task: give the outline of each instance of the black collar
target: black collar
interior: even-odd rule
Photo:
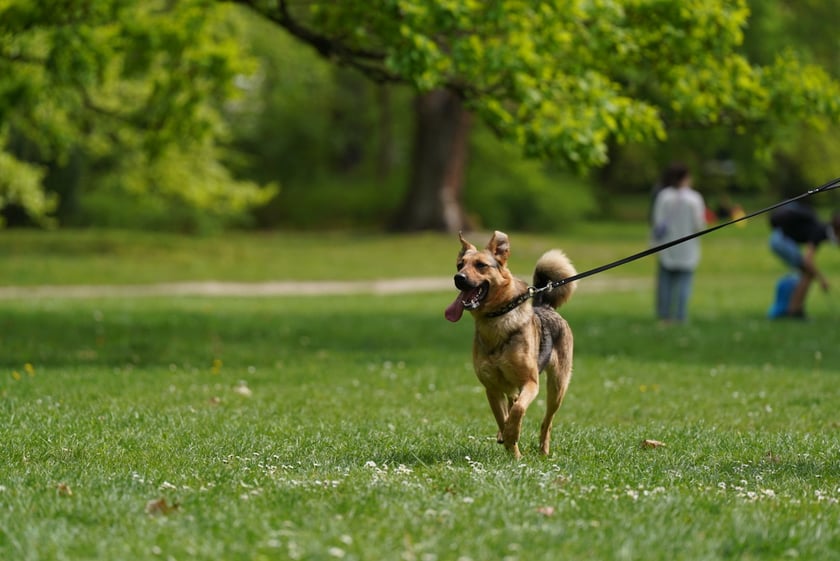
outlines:
[[[506,304],[502,308],[486,314],[487,317],[493,317],[493,318],[501,316],[513,310],[529,299],[533,297],[536,291],[533,287],[529,287],[527,291],[513,299]]]

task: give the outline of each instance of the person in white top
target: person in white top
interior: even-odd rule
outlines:
[[[673,163],[665,170],[662,181],[663,187],[656,196],[653,207],[653,241],[657,244],[665,243],[698,232],[706,227],[705,204],[702,195],[692,188],[692,177],[687,166],[679,163]],[[695,238],[661,251],[658,255],[658,265],[656,299],[656,313],[659,320],[666,323],[683,322],[687,319],[688,303],[691,295],[694,272],[699,264],[701,255],[699,238]]]

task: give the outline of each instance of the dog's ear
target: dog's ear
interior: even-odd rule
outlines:
[[[504,266],[510,254],[510,245],[508,236],[504,233],[499,231],[495,231],[486,248],[494,256],[501,266]]]
[[[466,253],[466,252],[471,250],[476,251],[476,247],[470,243],[463,237],[462,232],[459,232],[459,239],[462,245],[461,251],[459,254],[459,258],[463,257]]]

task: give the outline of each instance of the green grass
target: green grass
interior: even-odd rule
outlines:
[[[291,232],[194,237],[110,230],[91,230],[46,232],[27,230],[0,230],[0,286],[16,285],[127,284],[206,280],[235,281],[364,279],[449,276],[454,273],[455,254],[460,247],[455,235],[419,234],[386,236],[361,232],[338,232],[323,234]],[[568,234],[548,236],[511,233],[513,248],[511,269],[522,277],[529,277],[535,260],[547,249],[558,246],[568,252],[580,270],[596,267],[648,248],[648,232],[644,224],[598,223],[576,224]],[[731,227],[703,238],[705,257],[699,274],[736,276],[767,284],[766,274],[779,275],[783,270],[767,250],[765,221],[757,219],[745,228]],[[648,277],[655,261],[649,257],[621,267],[610,274]],[[829,250],[819,257],[828,270],[840,270],[840,252]],[[489,236],[488,232],[467,234],[476,246],[484,246]]]
[[[838,436],[840,359],[831,297],[816,293],[811,296],[811,322],[790,324],[763,319],[780,268],[766,252],[763,232],[752,227],[706,241],[689,325],[666,330],[650,319],[650,290],[596,292],[583,287],[564,311],[576,334],[575,378],[555,423],[553,455],[545,459],[536,454],[541,401],[526,416],[522,462],[513,462],[495,442],[492,416],[470,365],[471,319],[452,325],[441,316],[453,293],[353,297],[68,299],[0,300],[0,559],[544,559],[840,559],[840,440]],[[101,233],[118,263],[141,270],[134,258],[158,250],[154,279],[172,280],[185,273],[172,263],[209,261],[198,278],[338,278],[452,274],[453,240],[436,236],[405,237],[286,235],[195,240],[148,236],[135,243],[125,234]],[[16,273],[3,268],[3,284],[113,281],[139,282],[90,250],[97,236],[72,233],[45,235],[3,233],[3,249],[28,247],[11,255]],[[562,245],[583,269],[620,256],[643,241],[641,229],[588,225],[562,241],[513,234],[516,272],[527,276],[534,256],[551,245]],[[648,278],[653,262],[645,260],[610,273],[614,276]],[[179,506],[167,514],[147,514],[147,502],[162,499]],[[829,274],[839,271],[837,254],[820,255]],[[641,449],[642,439],[662,440],[666,447]],[[214,256],[240,247],[242,259]],[[54,245],[81,248],[69,258]],[[26,271],[41,257],[44,272]],[[270,262],[294,256],[294,266]]]

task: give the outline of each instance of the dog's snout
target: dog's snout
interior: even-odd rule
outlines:
[[[470,288],[470,286],[466,275],[462,273],[459,273],[454,276],[454,283],[456,287],[460,290],[466,290]]]

